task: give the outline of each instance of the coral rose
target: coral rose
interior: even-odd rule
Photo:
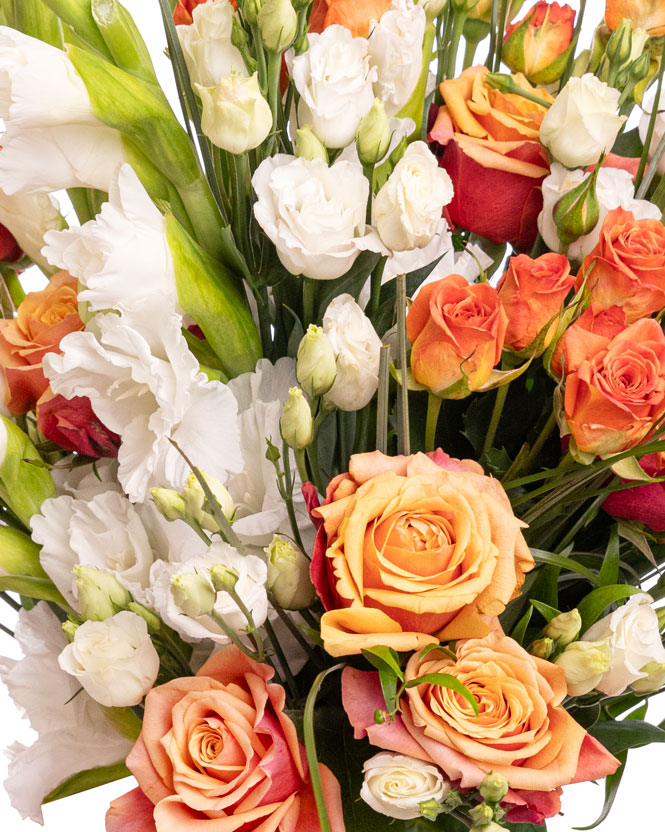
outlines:
[[[617,305],[623,307],[629,323],[665,308],[665,226],[657,219],[636,219],[631,211],[617,208],[608,212],[601,229],[599,240],[596,246],[584,260],[577,277],[576,288],[580,287],[586,275],[590,300],[606,307]]]
[[[534,342],[543,329],[547,328],[540,348],[545,348],[553,337],[559,312],[566,297],[574,282],[567,256],[551,253],[547,253],[535,259],[522,254],[510,259],[508,268],[497,287],[499,296],[508,317],[508,323],[505,335],[505,345],[515,351],[522,350]]]
[[[369,33],[369,25],[372,20],[379,21],[385,11],[391,7],[391,0],[314,0],[309,20],[309,32],[319,33],[329,26],[334,25],[341,25],[349,29],[354,37],[367,37]]]
[[[414,379],[434,392],[449,397],[461,397],[479,388],[488,381],[493,369],[500,360],[508,320],[497,291],[487,284],[469,284],[464,277],[454,274],[424,286],[409,309],[406,323],[408,337],[412,344],[411,363]],[[459,389],[445,390],[462,381]]]
[[[554,664],[530,655],[517,642],[497,631],[481,639],[471,638],[456,642],[457,661],[434,649],[422,659],[415,653],[406,666],[407,681],[429,673],[451,674],[466,686],[477,701],[479,714],[477,718],[466,699],[449,689],[426,683],[407,689],[395,721],[377,725],[373,720],[374,709],[384,707],[378,675],[346,667],[342,680],[343,704],[358,739],[367,735],[371,744],[438,765],[451,781],[459,781],[460,788],[476,788],[490,770],[505,777],[511,789],[504,800],[508,821],[538,823],[559,812],[561,785],[604,777],[616,770],[620,763],[595,740],[561,707],[567,691],[563,671]]]
[[[642,319],[630,325],[612,338],[588,332],[579,327],[570,336],[566,335],[563,346],[566,376],[564,406],[567,423],[579,450],[600,455],[611,455],[635,446],[647,436],[656,421],[665,411],[665,336],[659,324],[654,319]]]
[[[624,18],[630,21],[633,29],[639,28],[646,30],[650,37],[658,37],[665,34],[665,4],[660,0],[606,0],[605,21],[608,27],[612,30],[616,29]]]
[[[625,313],[621,307],[615,306],[604,309],[598,304],[591,304],[577,320],[569,327],[556,345],[551,362],[551,369],[554,374],[560,377],[563,371],[561,362],[564,352],[564,344],[566,349],[566,358],[571,354],[578,356],[577,361],[581,361],[588,351],[593,349],[591,335],[597,335],[600,339],[597,343],[598,349],[602,349],[606,343],[625,329],[627,325]]]
[[[453,460],[442,452],[390,458],[378,452],[352,455],[348,472],[331,480],[324,504],[312,511],[314,517],[324,520],[316,539],[312,562],[312,579],[326,609],[320,624],[325,649],[334,656],[358,653],[365,647],[387,643],[398,651],[415,650],[436,640],[488,633],[487,616],[497,616],[522,585],[524,573],[534,567],[533,560],[520,529],[525,525],[514,516],[508,499],[499,482],[485,475],[477,462]]]
[[[512,242],[519,249],[530,248],[537,234],[537,218],[542,206],[541,182],[549,173],[549,156],[539,142],[539,128],[548,108],[516,94],[507,94],[491,88],[485,83],[486,67],[476,66],[463,71],[458,78],[444,81],[440,89],[446,104],[440,109],[428,138],[446,147],[441,164],[451,177],[455,193],[447,209],[453,222],[497,243]],[[554,100],[544,88],[535,90],[520,73],[512,76],[516,84],[550,102]]]
[[[151,690],[146,697],[142,733],[126,761],[141,787],[112,802],[106,818],[106,832],[122,832],[130,827],[138,832],[194,832],[198,829],[219,832],[318,832],[320,827],[310,784],[303,764],[304,750],[297,739],[295,726],[284,713],[284,689],[270,682],[274,669],[253,661],[233,645],[215,654],[195,676],[176,679]],[[330,820],[334,832],[344,832],[338,781],[325,766],[319,765]]]

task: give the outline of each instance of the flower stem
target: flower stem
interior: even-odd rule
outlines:
[[[432,393],[428,393],[428,403],[426,420],[425,443],[425,452],[431,452],[435,450],[436,442],[436,430],[442,403],[442,399]]]
[[[557,424],[556,416],[553,410],[546,423],[540,432],[524,462],[523,469],[526,474],[528,474],[536,460],[540,452],[552,433]]]
[[[396,285],[397,295],[396,304],[397,328],[401,376],[400,393],[398,400],[399,426],[398,437],[398,454],[410,455],[410,434],[407,377],[407,346],[406,323],[406,308],[407,304],[406,293],[406,283],[405,274],[396,277]]]
[[[282,443],[282,457],[284,465],[284,473],[283,478],[284,482],[283,493],[282,495],[285,502],[290,523],[295,542],[302,549],[304,549],[297,522],[293,500],[293,480],[291,476],[289,453],[289,449],[285,442]],[[306,467],[304,464],[304,451],[296,452],[296,459],[301,480],[303,484],[308,481]],[[301,463],[304,469],[304,479],[301,469]],[[301,459],[299,453],[303,455]]]
[[[267,618],[263,625],[269,638],[272,647],[283,672],[284,678],[292,699],[298,700],[298,692],[297,685],[294,678],[283,650],[280,644],[274,629]]]
[[[262,661],[264,657],[260,657],[258,650],[252,650],[240,639],[236,633],[214,609],[210,613],[210,617],[215,621],[232,643],[240,649],[247,656],[256,661]]]
[[[483,446],[482,453],[485,454],[491,449],[495,438],[499,423],[507,396],[509,383],[507,383],[498,388],[496,397],[488,429]]]
[[[390,345],[383,345],[380,349],[379,376],[378,380],[377,403],[376,438],[376,449],[385,454],[387,449],[388,412],[389,410],[389,386],[390,378],[389,373],[390,349]]]
[[[323,666],[320,659],[312,645],[303,634],[295,623],[291,619],[287,612],[282,608],[271,594],[270,599],[271,605],[280,618],[299,644],[307,653],[314,663],[319,667]]]
[[[304,276],[302,290],[303,314],[302,323],[305,330],[310,323],[315,323],[315,306],[316,280]]]
[[[447,65],[446,74],[449,79],[455,77],[456,64],[460,38],[461,38],[464,26],[468,13],[455,8],[453,13],[453,17],[451,37],[448,47]]]

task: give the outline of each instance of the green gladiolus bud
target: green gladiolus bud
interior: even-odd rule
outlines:
[[[83,618],[89,620],[102,621],[114,615],[119,611],[127,608],[129,603],[133,600],[131,595],[119,582],[113,574],[97,569],[78,564],[72,570],[76,580],[77,593],[80,611]]]
[[[308,124],[296,130],[296,156],[309,160],[320,159],[328,163],[329,159],[327,150],[325,146],[318,138],[311,129]]]
[[[310,578],[310,564],[302,550],[286,540],[275,535],[270,544],[264,551],[267,556],[267,576],[266,587],[271,593],[279,605],[284,609],[293,610],[303,609],[311,606],[316,596],[315,590]]]
[[[569,644],[575,640],[579,634],[582,623],[581,617],[577,609],[575,608],[570,611],[553,617],[543,631],[546,636],[556,641],[558,647],[563,647]]]
[[[282,52],[288,48],[293,41],[297,31],[297,15],[290,0],[265,0],[258,14],[258,23],[263,42],[267,49],[274,52]]]
[[[310,407],[300,388],[292,387],[289,391],[289,398],[283,408],[280,420],[280,429],[282,437],[288,446],[297,450],[306,448],[312,442],[313,428],[313,421]]]
[[[313,324],[310,324],[298,347],[296,369],[297,380],[309,397],[318,397],[323,395],[331,388],[336,376],[336,365],[335,356],[332,346],[322,328]]]
[[[380,99],[376,98],[372,106],[360,122],[356,136],[356,142],[359,159],[363,165],[375,165],[383,158],[389,149],[391,134],[389,123],[384,104]]]
[[[479,786],[479,791],[484,800],[491,803],[498,803],[502,801],[508,792],[509,785],[505,777],[499,773],[491,772],[484,777]]]
[[[216,600],[216,592],[210,580],[203,576],[196,573],[185,573],[173,577],[171,581],[171,592],[175,602],[185,615],[194,618],[208,614],[212,611]]]

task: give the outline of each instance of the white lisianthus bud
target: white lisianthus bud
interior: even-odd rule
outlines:
[[[215,605],[216,592],[209,578],[193,571],[174,576],[171,580],[171,593],[178,608],[186,615],[193,618],[209,614]]]
[[[165,519],[172,521],[185,518],[187,514],[187,506],[184,497],[173,489],[155,487],[150,489],[150,494],[154,503],[156,508]]]
[[[311,409],[300,388],[292,387],[289,391],[289,397],[284,405],[280,421],[280,429],[282,437],[288,446],[294,449],[302,449],[308,446],[312,440],[313,423]]]
[[[134,613],[122,611],[103,621],[87,621],[76,630],[73,641],[63,649],[59,657],[59,665],[66,672],[77,678],[84,690],[95,700],[106,707],[124,707],[137,705],[152,687],[158,675],[160,661],[149,635],[145,621]]]
[[[360,793],[361,798],[375,811],[386,816],[403,820],[414,819],[421,816],[420,804],[433,800],[440,803],[444,800],[450,788],[438,768],[417,759],[404,755],[381,752],[368,759],[363,765],[364,779]]]
[[[246,22],[250,26],[255,26],[258,22],[258,16],[264,0],[244,0],[242,7],[243,16]]]
[[[375,165],[385,156],[390,146],[391,134],[390,126],[383,101],[376,97],[374,103],[360,122],[356,136],[356,144],[359,159],[363,165]]]
[[[333,385],[326,395],[324,401],[342,410],[349,411],[359,410],[370,401],[377,389],[381,341],[370,321],[351,295],[343,294],[336,297],[327,307],[323,320],[323,329],[329,340],[335,354],[337,374]]]
[[[303,609],[311,606],[316,596],[316,592],[310,578],[310,563],[301,549],[275,534],[269,546],[264,549],[267,556],[267,565],[268,569],[266,587],[272,594],[279,605],[284,609],[293,610]]]
[[[296,369],[296,375],[299,383],[309,397],[319,397],[327,392],[334,382],[336,374],[335,355],[329,340],[321,327],[310,324],[298,347]]]
[[[509,786],[508,782],[504,776],[499,773],[491,772],[482,779],[478,789],[484,800],[491,803],[498,803],[502,801],[508,792]]]
[[[235,154],[243,153],[260,145],[268,135],[272,127],[272,114],[268,103],[260,92],[257,72],[248,78],[236,71],[221,77],[214,87],[195,86],[201,97],[203,106],[201,125],[204,133],[214,145]]]
[[[214,517],[210,506],[200,483],[195,474],[191,473],[188,478],[182,493],[182,497],[186,505],[187,514],[191,517],[204,529],[211,532],[220,532],[220,527]],[[232,497],[224,485],[214,476],[202,472],[203,477],[220,506],[223,514],[229,522],[233,522],[235,518],[235,507]]]
[[[645,665],[640,669],[641,673],[645,673],[647,675],[631,683],[630,687],[637,693],[650,693],[658,690],[665,685],[665,662],[651,661]]]
[[[288,48],[294,40],[297,29],[297,15],[290,0],[265,0],[258,14],[258,22],[263,42],[267,49],[274,52],[282,52]]]
[[[234,16],[234,10],[228,0],[209,0],[193,9],[191,25],[180,25],[176,28],[189,74],[191,83],[206,87],[214,87],[221,77],[234,71],[243,75],[247,74],[241,53],[231,42]]]
[[[547,660],[553,652],[554,646],[554,642],[552,638],[542,638],[534,641],[529,650],[531,654],[539,658]]]
[[[214,564],[210,570],[210,577],[214,587],[217,592],[228,592],[234,589],[239,579],[238,573],[222,564]]]
[[[576,639],[579,634],[581,628],[582,620],[578,610],[575,608],[568,612],[558,615],[551,619],[543,631],[546,636],[556,641],[558,647],[563,647],[569,644]]]
[[[327,150],[325,146],[314,133],[309,125],[305,125],[296,131],[296,156],[307,160],[320,159],[327,163],[329,159]]]
[[[388,180],[379,191],[374,200],[373,216],[381,241],[392,251],[402,251],[425,247],[433,238],[438,229],[443,207],[450,202],[453,196],[453,185],[447,172],[440,168],[436,159],[424,142],[419,141],[411,144],[395,167]]]
[[[121,585],[113,574],[98,569],[78,564],[73,567],[80,611],[83,618],[90,620],[102,621],[112,616],[121,609],[125,608],[132,599],[131,594]]]
[[[611,651],[605,642],[577,641],[567,646],[562,654],[557,657],[554,662],[564,671],[569,696],[581,696],[596,688],[610,666],[612,656]]]
[[[449,0],[419,0],[418,4],[424,9],[428,22],[433,21],[443,10]]]
[[[626,117],[617,114],[620,91],[610,87],[588,72],[581,77],[572,77],[558,95],[543,119],[540,129],[540,141],[552,154],[557,161],[570,168],[585,167],[596,163],[602,154],[610,151]]]

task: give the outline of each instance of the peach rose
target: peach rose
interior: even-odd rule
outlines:
[[[445,395],[446,389],[466,378],[460,389],[449,390],[448,397],[462,397],[479,388],[487,382],[493,369],[500,360],[508,319],[496,289],[486,284],[470,284],[462,276],[454,274],[424,286],[409,309],[407,317],[407,334],[412,346],[411,363],[414,379],[435,393]]]
[[[334,656],[358,653],[364,648],[385,643],[400,651],[413,650],[439,639],[451,639],[469,635],[485,635],[489,630],[486,617],[499,615],[524,581],[524,573],[535,565],[520,529],[525,525],[514,516],[508,498],[498,481],[484,475],[481,467],[471,460],[455,461],[439,450],[433,454],[391,458],[378,452],[352,455],[348,472],[331,480],[325,503],[311,512],[323,522],[316,539],[312,562],[312,578],[326,610],[320,624],[325,649]]]
[[[591,335],[599,335],[598,348],[602,348],[606,343],[625,329],[627,324],[624,310],[618,306],[612,306],[605,309],[598,304],[591,304],[584,312],[566,331],[555,347],[551,362],[551,370],[559,378],[563,372],[561,362],[565,347],[567,357],[569,353],[577,355],[580,349],[585,356],[589,349],[593,350]]]
[[[590,301],[605,307],[618,305],[624,308],[629,323],[659,311],[665,306],[665,226],[657,219],[635,219],[632,212],[617,208],[607,213],[601,229],[598,244],[584,260],[576,281],[576,290],[580,287],[586,275]]]
[[[546,348],[554,334],[558,317],[565,299],[574,282],[568,259],[563,255],[547,253],[535,259],[522,255],[511,258],[508,267],[497,288],[499,297],[508,316],[508,323],[505,336],[505,345],[516,352],[530,345],[546,326],[547,330],[541,347]]]
[[[447,209],[453,222],[497,243],[512,242],[520,249],[530,248],[537,234],[537,218],[542,208],[541,182],[549,173],[549,156],[539,142],[539,129],[547,108],[516,94],[507,94],[491,88],[485,83],[486,67],[476,66],[464,70],[458,78],[444,81],[440,88],[445,104],[440,109],[429,135],[430,140],[446,147],[441,163],[453,182],[455,194]],[[514,74],[513,79],[518,85],[550,102],[554,100],[546,90],[533,88],[522,74]]]
[[[614,31],[624,18],[630,20],[632,27],[646,30],[650,37],[658,37],[665,34],[665,4],[660,0],[606,0],[605,21],[608,27]]]
[[[561,785],[604,777],[614,772],[620,763],[595,740],[561,707],[567,691],[564,674],[556,665],[528,654],[516,641],[496,631],[481,639],[471,638],[456,642],[456,662],[436,649],[421,659],[414,653],[407,665],[405,677],[410,680],[428,673],[452,674],[467,687],[477,701],[480,717],[476,717],[467,700],[447,688],[425,683],[407,690],[401,700],[400,711],[394,722],[374,723],[374,709],[384,707],[378,675],[346,667],[342,679],[343,704],[358,739],[367,735],[371,744],[438,765],[451,781],[458,781],[461,788],[476,788],[489,771],[504,775],[510,787],[503,804],[508,811],[507,821],[540,823],[559,811]]]
[[[45,353],[56,351],[62,338],[72,332],[81,330],[85,327],[78,314],[77,291],[77,281],[66,272],[62,271],[54,275],[44,290],[28,294],[19,306],[16,318],[0,320],[0,365],[4,373],[7,387],[7,406],[12,413],[24,413],[33,408],[48,386],[48,382],[44,375],[41,362]]]
[[[367,37],[369,33],[369,25],[372,20],[379,21],[383,14],[391,5],[391,0],[314,0],[309,20],[309,32],[319,33],[330,25],[341,25],[349,29],[354,37]]]
[[[588,332],[579,327],[566,336],[563,347],[566,372],[564,406],[567,423],[579,450],[600,455],[611,455],[635,446],[647,436],[656,421],[665,411],[665,336],[659,324],[654,319],[641,319],[626,328],[612,338]]]
[[[146,697],[142,732],[126,762],[140,786],[112,803],[106,817],[106,832],[125,832],[130,827],[143,832],[194,832],[199,829],[220,832],[319,832],[320,826],[304,763],[304,748],[299,744],[293,722],[283,713],[285,698],[283,687],[270,683],[274,669],[253,661],[233,645],[213,655],[194,677],[179,678],[151,690]],[[344,831],[338,781],[324,765],[319,766],[333,832]]]

